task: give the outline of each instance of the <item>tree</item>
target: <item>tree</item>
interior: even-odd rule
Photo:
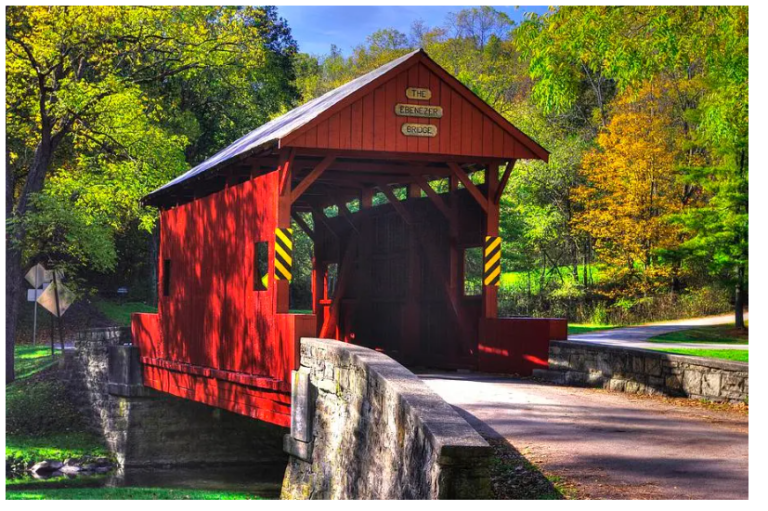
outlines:
[[[748,9],[744,7],[560,7],[543,16],[531,16],[517,32],[525,58],[529,59],[535,101],[547,111],[561,112],[573,106],[584,76],[596,74],[613,82],[620,93],[638,89],[658,78],[672,81],[669,91],[677,94],[676,112],[670,114],[682,128],[686,157],[676,161],[677,170],[685,173],[684,186],[704,191],[703,210],[694,204],[685,216],[673,216],[685,236],[681,241],[684,255],[704,260],[717,275],[732,275],[736,282],[735,303],[737,323],[741,323],[747,259],[747,191],[748,32]],[[609,120],[601,107],[603,125]],[[714,207],[729,214],[713,214]]]
[[[56,220],[58,226],[116,229],[137,218],[145,229],[154,224],[154,213],[140,207],[137,199],[187,168],[184,151],[191,139],[197,143],[190,157],[195,161],[209,153],[214,146],[242,134],[244,127],[256,118],[265,118],[294,101],[290,91],[268,103],[257,116],[253,108],[231,103],[224,108],[213,102],[249,101],[262,90],[271,97],[281,74],[272,79],[268,67],[284,58],[290,59],[295,45],[272,13],[259,8],[185,7],[9,7],[6,16],[7,126],[7,213],[6,355],[7,381],[12,381],[16,322],[23,289],[23,258],[31,228],[41,227],[40,219]],[[99,245],[84,243],[80,261],[102,261]],[[77,215],[68,219],[65,208],[77,208]],[[214,92],[210,97],[202,97],[206,86]],[[209,137],[201,139],[201,125]],[[236,118],[239,109],[247,113]]]
[[[633,295],[644,295],[658,287],[667,285],[676,270],[659,258],[659,250],[671,248],[679,244],[679,228],[669,221],[669,216],[680,212],[693,198],[684,185],[677,167],[681,154],[675,143],[680,137],[679,129],[673,123],[667,111],[660,106],[657,96],[665,94],[650,84],[634,95],[629,92],[618,101],[609,124],[597,137],[598,147],[584,155],[582,170],[586,183],[573,191],[574,201],[582,205],[583,209],[573,220],[577,228],[589,234],[595,241],[595,248],[601,260],[608,265],[610,279],[615,288],[612,293],[629,293]]]

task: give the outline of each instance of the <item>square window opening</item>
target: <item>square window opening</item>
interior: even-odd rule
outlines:
[[[253,287],[255,291],[265,291],[268,289],[269,267],[269,242],[256,242],[255,245],[254,250]]]

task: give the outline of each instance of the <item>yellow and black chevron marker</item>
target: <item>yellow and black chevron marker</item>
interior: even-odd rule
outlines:
[[[292,264],[293,242],[293,230],[289,228],[277,228],[275,232],[275,256],[274,260],[275,280],[283,280],[292,281]]]
[[[487,236],[485,239],[484,256],[483,260],[484,264],[483,280],[483,284],[487,286],[498,286],[500,281],[501,268],[500,264],[501,254],[501,238],[497,236]]]

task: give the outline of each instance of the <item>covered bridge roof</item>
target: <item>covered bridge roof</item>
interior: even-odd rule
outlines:
[[[147,195],[143,201],[148,202],[196,178],[212,172],[236,161],[272,147],[279,147],[290,134],[292,140],[309,124],[330,111],[343,107],[350,97],[365,93],[376,82],[381,82],[398,73],[398,68],[407,66],[417,60],[425,60],[445,75],[462,94],[471,98],[482,107],[486,115],[492,115],[496,123],[514,136],[515,140],[525,146],[532,157],[546,161],[549,153],[533,140],[519,130],[433,61],[424,50],[419,49],[394,60],[284,114],[248,133],[200,164]]]

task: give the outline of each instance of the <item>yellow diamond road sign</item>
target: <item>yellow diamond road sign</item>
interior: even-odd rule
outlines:
[[[75,297],[74,293],[63,284],[59,282],[56,285],[52,283],[45,289],[37,300],[37,302],[55,316],[60,316],[64,314],[69,307],[74,301]],[[56,289],[58,286],[58,305],[59,313],[57,314],[56,294]]]
[[[45,282],[46,273],[49,273],[42,265],[38,263],[28,271],[25,277],[26,281],[36,289],[42,287]]]

